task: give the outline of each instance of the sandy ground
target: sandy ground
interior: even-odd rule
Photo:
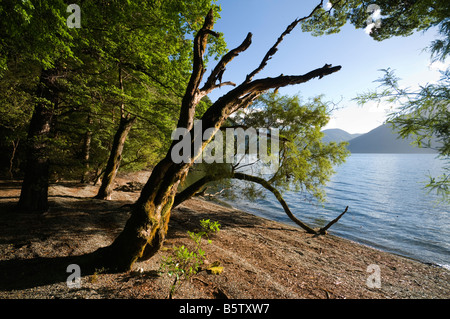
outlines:
[[[86,275],[81,268],[81,288],[69,288],[65,280],[72,274],[65,269],[76,257],[110,244],[121,230],[129,215],[129,210],[120,207],[133,202],[138,196],[137,192],[116,191],[110,201],[92,199],[98,187],[69,183],[61,183],[50,186],[50,210],[42,215],[25,214],[14,210],[20,191],[20,183],[0,182],[0,298],[55,298],[59,299],[90,298],[167,298],[173,279],[166,274],[158,272],[162,257],[169,255],[174,245],[194,247],[186,232],[198,230],[199,220],[208,219],[221,223],[221,231],[212,237],[212,243],[203,245],[208,262],[219,261],[224,270],[219,276],[202,271],[181,286],[174,297],[194,299],[239,298],[290,299],[303,298],[356,299],[379,298],[384,299],[429,298],[450,299],[450,271],[367,247],[332,235],[312,236],[297,228],[258,217],[197,198],[185,202],[173,210],[167,239],[162,250],[149,261],[136,263],[132,271],[118,274],[107,274],[101,269]],[[379,269],[380,288],[369,286],[376,274],[369,269]],[[119,179],[117,183],[124,183],[127,179]]]

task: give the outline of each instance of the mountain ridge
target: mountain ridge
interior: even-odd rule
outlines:
[[[322,131],[325,135],[323,139],[324,142],[339,142],[346,141],[350,144],[347,145],[348,150],[352,153],[408,153],[412,154],[435,153],[437,152],[428,148],[421,148],[411,145],[413,139],[409,138],[402,139],[392,128],[392,126],[388,124],[384,124],[364,134],[352,134],[340,129],[329,129]],[[351,136],[356,135],[355,138]]]
[[[324,142],[339,142],[348,141],[355,138],[360,136],[364,134],[353,134],[349,133],[344,130],[340,129],[328,129],[323,131],[321,132],[325,133],[325,135],[323,139]]]

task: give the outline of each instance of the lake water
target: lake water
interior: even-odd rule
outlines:
[[[376,248],[429,263],[437,264],[450,269],[450,208],[448,204],[439,201],[439,196],[433,192],[429,193],[424,187],[430,176],[438,176],[442,174],[443,162],[437,159],[435,154],[352,154],[345,163],[336,168],[336,173],[326,187],[327,201],[322,204],[305,201],[304,195],[293,192],[284,193],[284,197],[292,212],[301,220],[314,227],[323,226],[336,217],[349,205],[348,212],[335,224],[329,229],[329,233]],[[267,192],[266,198],[255,201],[243,200],[228,202],[237,208],[270,219],[295,225],[285,214],[280,204],[271,193]]]

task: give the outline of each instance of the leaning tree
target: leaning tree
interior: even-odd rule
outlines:
[[[314,78],[326,76],[340,70],[341,66],[331,66],[327,64],[323,67],[311,71],[302,75],[282,75],[272,78],[254,79],[276,52],[284,37],[290,33],[297,25],[311,17],[315,11],[322,7],[323,1],[307,16],[294,20],[281,35],[265,55],[258,67],[246,76],[245,80],[240,85],[230,82],[221,82],[220,80],[227,64],[251,45],[252,33],[248,34],[242,43],[222,57],[202,86],[202,80],[206,70],[203,59],[209,37],[218,37],[219,33],[213,32],[214,16],[212,8],[207,14],[203,25],[194,38],[193,49],[193,67],[190,79],[183,97],[177,127],[187,130],[186,138],[190,138],[191,154],[189,162],[174,162],[171,156],[172,150],[176,145],[178,141],[173,141],[166,155],[154,168],[137,201],[132,208],[131,215],[122,231],[110,246],[101,248],[92,254],[98,263],[112,271],[125,271],[130,269],[136,260],[148,260],[159,250],[165,240],[171,211],[178,186],[185,178],[191,166],[225,121],[230,115],[238,110],[248,106],[259,96],[270,89],[304,83]],[[198,132],[193,129],[196,106],[202,98],[215,89],[226,85],[231,85],[235,87],[220,98],[208,108],[201,118],[203,128]],[[201,148],[195,148],[196,140],[201,140]],[[205,140],[204,135],[206,130],[211,133]]]

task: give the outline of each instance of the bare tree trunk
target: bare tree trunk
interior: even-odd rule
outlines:
[[[48,209],[49,164],[47,150],[47,140],[50,134],[54,114],[54,110],[58,102],[58,95],[55,82],[58,72],[57,68],[56,69],[42,70],[36,96],[40,99],[35,106],[33,114],[30,123],[26,145],[26,165],[24,179],[22,185],[18,207],[24,211],[42,212]]]
[[[113,188],[113,183],[120,165],[124,145],[129,132],[137,118],[128,116],[126,117],[121,117],[120,121],[119,126],[115,134],[113,143],[111,151],[104,174],[103,173],[102,183],[97,194],[94,198],[101,199],[110,200]]]
[[[236,85],[231,82],[224,82],[216,83],[222,76],[226,65],[241,52],[246,50],[251,44],[251,33],[249,33],[241,45],[226,54],[212,71],[204,86],[200,89],[200,84],[204,73],[203,58],[206,48],[208,35],[219,36],[212,29],[214,23],[211,9],[205,19],[204,25],[197,34],[194,40],[194,53],[193,70],[182,103],[177,127],[187,129],[189,133],[185,138],[190,137],[191,155],[189,163],[175,163],[171,156],[172,150],[177,143],[173,142],[165,158],[157,164],[142,191],[140,197],[132,209],[131,215],[122,232],[110,246],[98,250],[95,254],[103,266],[112,270],[124,271],[129,269],[137,259],[144,260],[152,257],[160,248],[164,241],[167,231],[171,210],[179,183],[185,178],[196,157],[200,155],[202,151],[220,128],[229,115],[241,108],[247,107],[261,94],[272,88],[295,84],[304,83],[316,77],[322,77],[337,72],[341,68],[327,66],[299,76],[280,76],[276,78],[268,78],[252,81],[253,76],[261,70],[261,66],[249,75],[243,83],[232,90],[216,101],[203,115],[201,136],[195,136],[193,127],[195,108],[201,98],[210,93],[213,89],[226,85]],[[265,56],[261,65],[265,64],[276,51],[276,47],[286,35],[305,17],[294,21],[286,30]],[[213,127],[213,134],[203,140],[205,130]],[[195,139],[201,139],[201,149],[196,149]]]
[[[13,171],[14,161],[16,152],[18,148],[20,140],[18,137],[17,142],[13,140],[11,143],[12,143],[13,148],[12,153],[10,159],[10,164],[9,171],[10,179],[13,179],[14,176]]]
[[[102,182],[97,195],[94,198],[99,199],[110,200],[111,198],[113,183],[119,168],[122,157],[123,148],[129,132],[136,121],[136,117],[132,117],[129,113],[125,115],[125,107],[123,101],[121,104],[121,116],[119,126],[115,134],[113,144],[105,171],[103,175]],[[119,77],[119,86],[123,94],[124,90],[122,72],[120,64],[118,71]]]
[[[92,136],[91,126],[92,124],[92,119],[90,114],[88,114],[87,121],[87,125],[88,127],[85,133],[84,140],[83,139],[82,159],[84,167],[84,170],[81,177],[80,183],[87,183],[88,181],[89,165],[90,151]]]

